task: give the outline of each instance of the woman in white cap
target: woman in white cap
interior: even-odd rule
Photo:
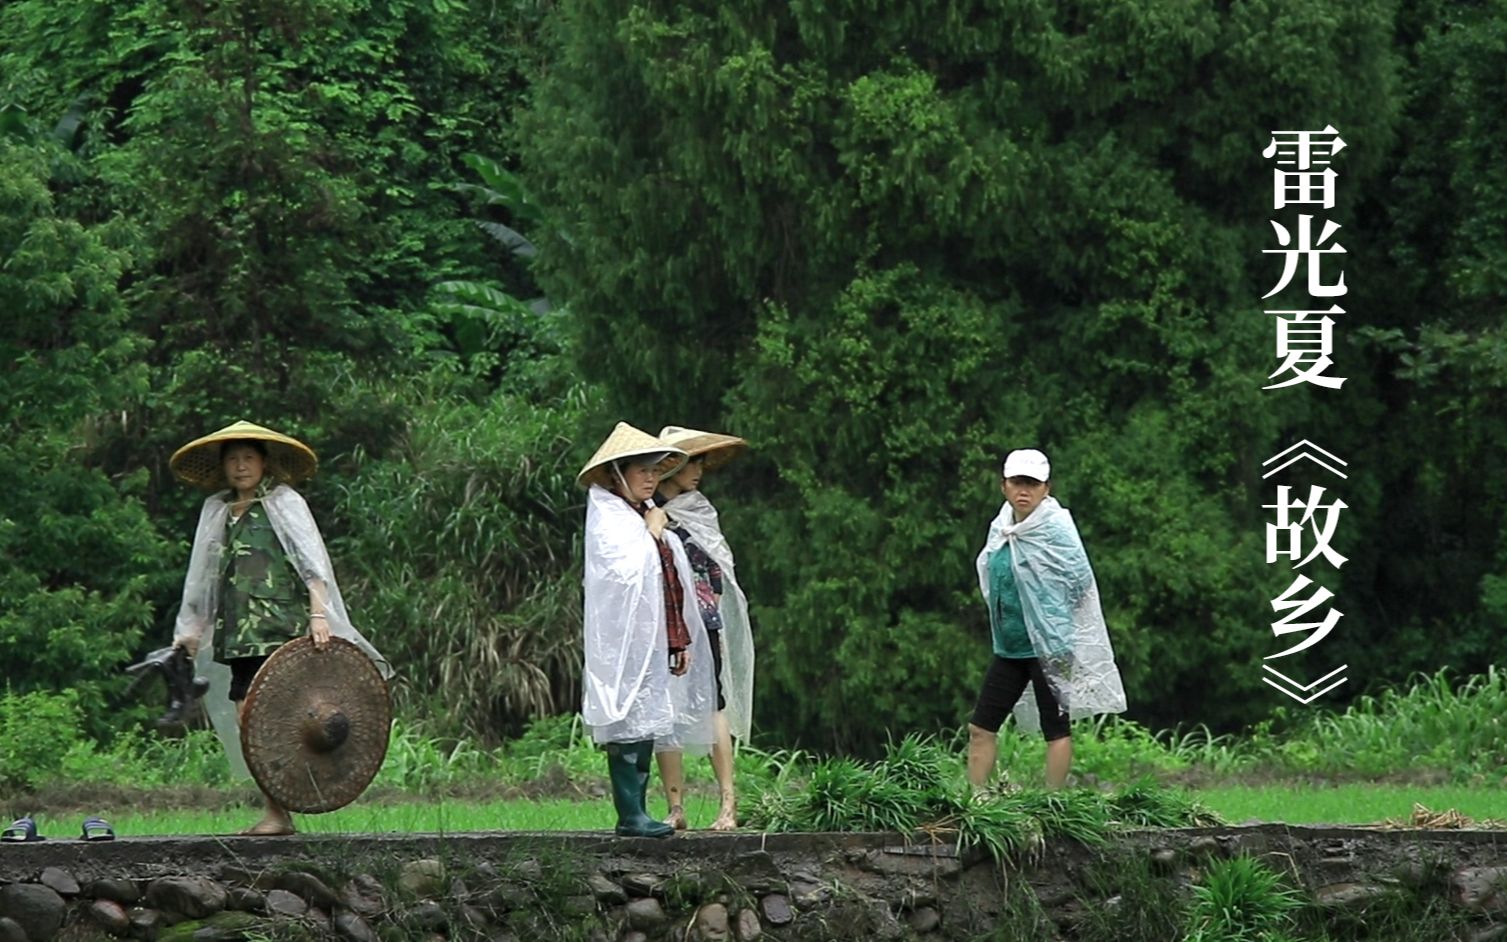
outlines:
[[[994,654],[969,725],[968,778],[976,787],[985,785],[995,766],[998,730],[1011,709],[1024,732],[1040,730],[1046,741],[1046,782],[1053,789],[1065,784],[1071,761],[1070,720],[1098,714],[1124,712],[1125,697],[1100,607],[1096,580],[1070,512],[1051,496],[1050,462],[1035,448],[1011,451],[1003,464],[1001,488],[1005,501],[989,529],[986,545],[975,561],[980,585],[989,610]],[[1035,698],[1022,697],[1028,684]]]
[[[742,438],[667,425],[660,433],[660,440],[683,449],[690,458],[678,472],[662,479],[656,499],[670,517],[670,526],[686,547],[694,579],[694,592],[707,632],[717,709],[713,718],[715,738],[711,747],[711,761],[719,788],[719,811],[711,830],[731,830],[737,826],[732,738],[747,739],[751,723],[754,656],[746,599],[735,577],[733,555],[721,530],[717,510],[700,490],[703,472],[719,468],[747,448]],[[681,830],[687,826],[683,803],[684,780],[683,745],[668,738],[655,743],[669,809],[666,822]]]
[[[675,471],[685,459],[685,452],[621,421],[579,473],[577,482],[589,488],[585,539],[583,636],[585,660],[582,715],[594,741],[606,748],[617,818],[616,833],[622,836],[669,837],[675,829],[647,816],[647,790],[655,739],[666,736],[697,744],[710,744],[712,711],[710,658],[705,655],[706,635],[694,597],[685,592],[694,579],[680,538],[666,529],[666,513],[651,503],[663,469]]]
[[[304,499],[290,486],[311,477],[318,466],[314,451],[297,439],[243,420],[186,444],[173,455],[169,464],[179,480],[214,491],[204,501],[196,531],[173,643],[196,659],[199,671],[211,680],[204,703],[236,774],[247,775],[239,737],[238,714],[257,670],[281,644],[307,633],[320,648],[333,636],[354,642],[372,659],[386,678],[392,671],[387,663],[350,622],[322,536]],[[266,836],[295,833],[290,813],[264,792],[265,816],[242,834]]]

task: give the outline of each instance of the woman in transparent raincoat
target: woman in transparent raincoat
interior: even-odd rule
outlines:
[[[621,836],[669,837],[675,829],[647,816],[647,790],[655,739],[670,737],[688,745],[708,748],[712,740],[713,686],[705,631],[694,595],[689,590],[694,578],[680,537],[668,530],[666,513],[651,502],[662,471],[678,469],[686,453],[621,421],[578,475],[578,483],[588,487],[583,581],[584,585],[583,634],[584,660],[582,716],[595,742],[605,746],[617,818],[616,832]]]
[[[1050,462],[1040,450],[1012,450],[1003,465],[1001,489],[1006,501],[991,524],[985,546],[975,561],[980,587],[989,609],[994,653],[969,726],[968,777],[975,786],[983,786],[992,773],[997,755],[997,733],[1007,713],[1013,709],[1019,727],[1026,732],[1040,731],[1047,742],[1046,779],[1050,788],[1064,785],[1071,763],[1070,720],[1093,715],[1124,712],[1125,698],[1099,602],[1097,584],[1072,516],[1050,493]],[[1022,697],[1029,684],[1034,697]]]
[[[716,702],[711,760],[719,788],[719,811],[711,826],[711,830],[731,830],[737,826],[732,739],[746,740],[751,726],[754,656],[747,602],[737,580],[732,551],[722,532],[717,511],[700,489],[703,472],[719,468],[747,448],[742,438],[672,426],[661,429],[660,440],[683,449],[690,458],[678,472],[662,479],[656,499],[669,515],[671,529],[681,538],[690,559],[696,596],[706,629]],[[688,825],[683,806],[684,773],[682,744],[669,738],[656,741],[656,752],[670,810],[665,821],[680,830]]]
[[[291,487],[314,474],[318,460],[310,448],[299,440],[242,420],[183,446],[173,455],[169,466],[182,481],[215,491],[204,501],[196,531],[173,641],[195,659],[197,672],[211,681],[204,703],[236,776],[249,777],[241,749],[238,718],[248,690],[260,666],[280,645],[307,632],[320,647],[333,635],[356,643],[374,662],[385,678],[392,673],[389,664],[351,624],[323,539],[305,500]],[[271,836],[295,833],[291,814],[266,794],[264,817],[242,834]]]

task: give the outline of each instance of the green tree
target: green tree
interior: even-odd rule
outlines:
[[[1382,677],[1447,665],[1466,673],[1499,663],[1500,640],[1507,624],[1507,479],[1498,471],[1507,461],[1507,337],[1502,314],[1507,295],[1507,235],[1500,222],[1507,211],[1507,172],[1499,156],[1507,145],[1507,121],[1499,106],[1507,60],[1507,12],[1497,5],[1428,1],[1407,4],[1400,19],[1399,40],[1406,52],[1404,117],[1392,163],[1362,209],[1367,228],[1376,232],[1361,256],[1385,261],[1368,269],[1357,309],[1365,319],[1358,351],[1374,380],[1368,392],[1376,419],[1346,431],[1370,478],[1362,525],[1374,537],[1359,547],[1346,583],[1356,586],[1358,631],[1353,631],[1347,656],[1362,672]]]
[[[148,378],[140,360],[149,343],[129,328],[118,285],[130,262],[118,226],[88,227],[56,215],[50,169],[61,157],[54,148],[0,137],[0,309],[0,362],[6,363],[6,390],[0,402],[0,562],[0,654],[11,667],[5,676],[12,692],[72,688],[93,730],[107,728],[107,700],[124,686],[118,671],[154,619],[150,596],[155,574],[141,563],[167,554],[140,498],[146,479],[143,473],[113,478],[89,462],[89,445],[122,420],[117,404],[143,392]]]
[[[133,224],[135,263],[127,294],[133,324],[152,338],[153,390],[133,407],[132,432],[113,451],[122,464],[145,464],[153,470],[153,493],[188,518],[186,502],[166,476],[165,459],[186,434],[246,415],[304,431],[338,454],[358,447],[379,453],[391,443],[395,418],[341,394],[356,374],[400,372],[431,340],[420,313],[435,280],[489,274],[495,265],[452,189],[466,151],[495,148],[524,89],[541,10],[529,2],[507,8],[466,3],[269,0],[191,4],[154,0],[121,6],[23,2],[0,9],[7,39],[0,47],[8,98],[44,121],[67,115],[83,163],[65,205],[82,218],[124,218]]]

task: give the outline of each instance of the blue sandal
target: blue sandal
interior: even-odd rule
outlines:
[[[105,819],[97,816],[91,816],[84,819],[82,823],[82,839],[86,841],[113,841],[116,835],[111,826]]]
[[[38,833],[34,820],[28,816],[16,819],[9,827],[0,832],[0,841],[11,842],[32,842],[44,840]]]

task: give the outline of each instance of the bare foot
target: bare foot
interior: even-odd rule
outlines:
[[[669,813],[663,822],[670,825],[677,830],[687,830],[687,821],[685,816],[683,807],[680,805],[675,805],[670,808]]]
[[[296,830],[290,818],[268,815],[254,825],[239,832],[240,836],[285,836],[295,834]]]
[[[718,816],[709,828],[714,831],[729,831],[737,829],[736,810],[735,805],[725,803],[721,806]]]

